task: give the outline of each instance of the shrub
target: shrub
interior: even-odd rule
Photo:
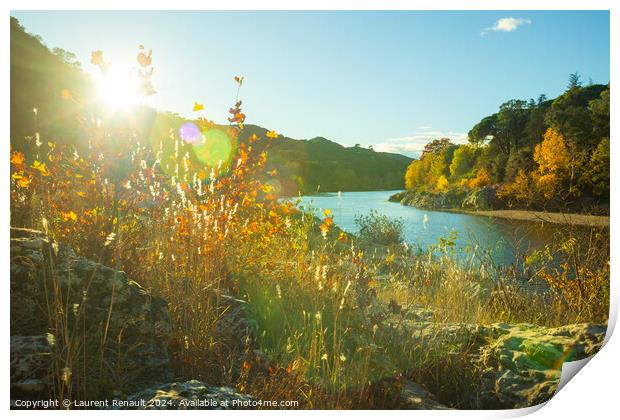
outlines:
[[[390,218],[373,210],[370,214],[358,216],[354,219],[359,231],[359,236],[364,240],[375,243],[384,245],[397,244],[403,242],[403,237],[404,221],[401,219]]]

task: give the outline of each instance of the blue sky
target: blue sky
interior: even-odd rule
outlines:
[[[113,65],[132,66],[139,43],[152,48],[155,71],[153,82],[158,92],[151,100],[154,106],[191,117],[194,99],[205,104],[205,115],[217,122],[224,122],[237,90],[232,76],[242,75],[246,78],[241,94],[247,121],[301,139],[322,136],[346,145],[372,145],[377,149],[415,155],[428,140],[442,135],[464,142],[467,131],[483,117],[496,111],[500,104],[508,99],[537,97],[541,92],[553,98],[563,91],[570,73],[578,71],[586,82],[605,83],[609,82],[609,13],[605,11],[553,11],[355,12],[349,11],[315,12],[146,12],[12,12],[30,33],[41,35],[49,48],[60,47],[76,53],[85,70],[96,71],[89,62],[91,50],[102,50]]]

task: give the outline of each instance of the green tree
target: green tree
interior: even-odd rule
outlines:
[[[610,193],[610,145],[609,138],[603,138],[592,154],[588,167],[584,174],[587,179],[586,181],[591,187],[593,195],[604,198],[608,198]]]
[[[466,145],[462,145],[455,150],[451,163],[449,167],[450,173],[454,180],[458,179],[471,172],[475,163],[475,156],[474,152],[470,146]]]
[[[592,117],[592,129],[594,138],[609,138],[610,134],[610,90],[608,86],[606,90],[602,91],[599,98],[590,101],[588,107]]]

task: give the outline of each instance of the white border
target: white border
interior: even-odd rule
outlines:
[[[63,0],[51,2],[42,0],[2,1],[4,23],[0,25],[1,50],[4,57],[0,64],[2,79],[0,110],[0,120],[3,134],[1,144],[4,159],[0,160],[3,205],[0,209],[2,218],[0,247],[5,273],[1,340],[3,357],[2,405],[8,410],[9,402],[8,360],[9,356],[9,284],[8,280],[9,244],[9,167],[7,158],[9,154],[9,27],[9,10],[197,10],[201,9],[224,10],[334,10],[345,9],[370,10],[611,10],[610,75],[618,75],[618,60],[617,53],[620,34],[616,23],[620,7],[613,0],[495,0],[471,0],[467,1],[447,0],[420,1],[416,0],[392,0],[376,1],[368,0],[348,1],[330,0],[298,1],[272,0],[263,1],[260,5],[250,0],[211,1],[203,0],[177,0],[170,2],[155,0],[144,2],[124,0],[95,1]],[[405,418],[457,418],[477,419],[514,417],[534,412],[531,418],[607,418],[618,409],[617,379],[620,372],[620,343],[618,338],[610,335],[616,324],[620,294],[617,280],[618,232],[616,224],[611,223],[612,248],[611,259],[612,280],[610,324],[605,347],[588,363],[589,367],[578,374],[578,379],[570,382],[540,410],[541,406],[522,410],[490,411],[412,412],[404,411],[393,411],[388,414],[392,417]],[[612,94],[611,144],[612,166],[612,187],[618,184],[618,157],[620,152],[618,114],[620,103],[616,94]],[[313,411],[303,411],[293,414],[301,418],[312,418],[318,415],[332,418],[343,416],[373,416],[383,415],[376,411],[369,412],[351,411],[344,412],[330,411],[318,413]],[[281,411],[218,412],[217,416],[227,417],[248,416],[259,418],[280,418],[292,413]],[[170,416],[172,412],[124,412],[117,415],[150,418],[162,418]],[[57,412],[47,411],[45,417],[76,416],[84,417],[84,412]],[[11,411],[10,415],[31,418],[40,416],[39,412],[23,412]],[[87,412],[88,417],[104,418],[114,414],[107,412]],[[617,195],[611,194],[611,213],[617,214]],[[203,418],[213,412],[196,411],[184,415]]]

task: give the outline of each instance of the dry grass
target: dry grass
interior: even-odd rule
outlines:
[[[228,163],[217,167],[201,167],[187,158],[187,145],[174,135],[155,150],[140,143],[130,131],[116,130],[112,138],[106,127],[92,126],[88,146],[79,151],[37,140],[35,157],[12,151],[11,205],[13,225],[37,228],[44,226],[53,240],[73,246],[77,253],[128,273],[128,277],[169,302],[173,328],[170,352],[177,377],[203,379],[213,384],[234,384],[262,399],[296,399],[309,408],[391,407],[395,404],[397,387],[381,386],[383,380],[403,374],[412,375],[443,399],[466,406],[458,397],[476,381],[476,368],[470,361],[468,343],[448,343],[414,337],[401,326],[410,307],[429,307],[433,323],[531,322],[548,326],[578,322],[607,322],[609,262],[608,233],[592,233],[586,247],[579,247],[572,232],[550,244],[550,248],[528,256],[526,265],[503,270],[486,261],[457,262],[447,239],[434,251],[415,255],[407,247],[390,240],[379,246],[339,233],[328,214],[320,221],[298,211],[292,203],[278,201],[268,185],[256,176],[265,163],[268,141],[240,145]],[[110,339],[105,330],[87,340],[81,329],[86,313],[72,317],[65,291],[50,277],[47,304],[48,324],[57,341],[53,357],[54,397],[93,399],[127,385],[121,368],[112,373],[101,363]],[[219,300],[223,291],[247,300],[246,308],[257,344],[272,364],[265,373],[235,340],[217,328],[228,307]],[[547,293],[535,294],[522,287],[523,282],[540,279],[551,285]],[[388,226],[389,238],[399,238],[398,226]],[[228,135],[235,139],[240,125],[228,127]]]

